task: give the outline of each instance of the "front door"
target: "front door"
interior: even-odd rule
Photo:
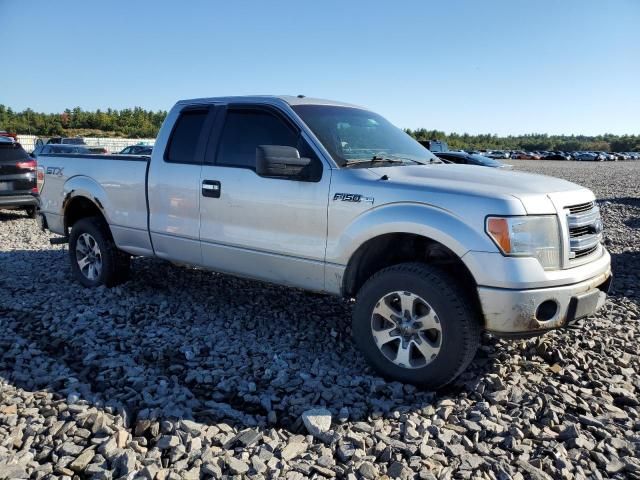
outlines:
[[[320,291],[324,289],[324,267],[327,227],[327,205],[331,170],[318,157],[297,127],[277,110],[264,106],[230,105],[217,123],[219,137],[214,146],[210,144],[201,175],[200,222],[200,237],[204,265],[215,270],[282,284],[289,284]],[[255,172],[256,147],[260,145],[282,145],[296,147],[302,156],[313,158],[312,165],[303,179],[263,178]]]

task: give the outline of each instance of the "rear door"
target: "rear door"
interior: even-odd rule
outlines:
[[[200,222],[200,176],[203,158],[216,108],[209,105],[191,105],[178,112],[164,152],[156,152],[149,166],[148,182],[149,229],[155,253],[158,257],[194,265],[202,265],[202,258],[199,238]]]
[[[264,105],[230,105],[223,116],[217,117],[214,132],[220,132],[217,141],[210,144],[201,173],[200,232],[204,265],[214,270],[316,290],[324,290],[324,267],[327,227],[327,205],[331,171],[297,127],[280,110]],[[313,158],[307,180],[261,177],[254,171],[257,145],[283,145],[297,148],[301,156]]]
[[[35,175],[36,163],[18,143],[0,142],[0,195],[18,195],[33,194],[36,186],[36,179]]]

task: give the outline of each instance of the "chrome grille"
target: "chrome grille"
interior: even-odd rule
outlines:
[[[584,203],[568,207],[567,207],[571,215],[572,214],[576,214],[591,210],[594,206],[594,202],[586,202],[588,203]]]
[[[589,202],[566,207],[567,215],[567,224],[569,236],[569,261],[574,263],[583,260],[598,251],[602,235],[602,223],[599,209],[594,202]]]
[[[580,226],[582,227],[578,227],[570,228],[569,232],[571,237],[578,237],[591,234],[591,230],[589,226]]]
[[[578,259],[589,256],[590,255],[598,250],[598,245],[596,245],[588,249],[580,251],[576,252],[574,259]]]

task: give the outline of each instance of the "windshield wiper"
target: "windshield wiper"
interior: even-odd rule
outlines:
[[[367,160],[366,159],[350,160],[345,160],[344,166],[349,166],[367,164],[385,163],[396,164],[403,164],[408,161],[415,163],[422,163],[411,159],[407,159],[391,158],[374,155],[373,157]]]

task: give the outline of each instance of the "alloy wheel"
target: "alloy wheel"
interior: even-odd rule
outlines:
[[[440,321],[436,312],[423,298],[410,292],[402,291],[397,291],[387,294],[378,301],[373,310],[371,318],[371,333],[376,344],[381,353],[389,360],[400,367],[412,369],[423,367],[434,361],[440,350],[442,343],[442,329]]]

